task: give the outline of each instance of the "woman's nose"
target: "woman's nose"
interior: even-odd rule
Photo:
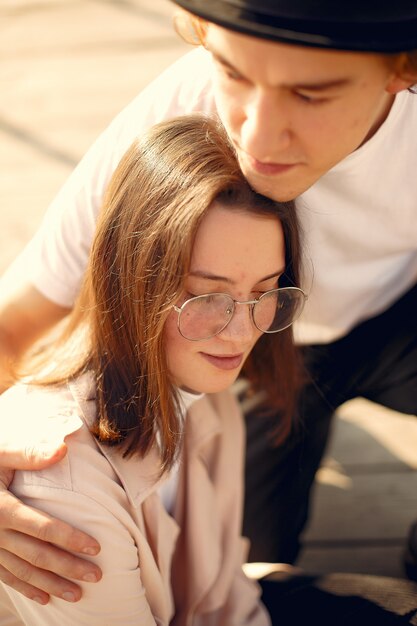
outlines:
[[[227,326],[220,334],[220,336],[226,339],[235,341],[233,342],[247,343],[251,342],[257,330],[252,319],[251,309],[250,305],[236,303],[235,306],[233,315]]]

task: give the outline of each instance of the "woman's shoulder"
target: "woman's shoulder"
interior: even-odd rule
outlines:
[[[136,482],[141,469],[141,461],[137,459],[124,459],[117,449],[98,443],[90,428],[94,420],[96,408],[93,378],[89,375],[82,375],[64,386],[45,386],[19,385],[9,391],[4,399],[7,404],[8,423],[12,423],[13,415],[17,413],[12,435],[7,437],[8,443],[14,437],[16,449],[21,450],[26,446],[33,450],[44,445],[59,447],[65,440],[66,454],[60,461],[42,469],[16,471],[11,489],[18,497],[29,499],[39,508],[52,497],[58,507],[59,502],[76,506],[86,506],[88,501],[113,512],[117,509],[121,515],[130,505],[133,489],[129,489],[129,479]],[[0,421],[6,417],[2,413],[3,407],[0,403]],[[155,462],[150,467],[155,472]]]

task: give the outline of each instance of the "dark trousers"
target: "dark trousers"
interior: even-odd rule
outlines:
[[[417,415],[417,285],[385,312],[355,327],[348,335],[331,344],[303,347],[303,352],[308,381],[301,394],[299,405],[298,427],[286,443],[276,448],[267,434],[279,417],[266,418],[251,414],[246,417],[247,435],[246,492],[244,518],[244,533],[251,541],[250,560],[293,563],[299,551],[299,537],[308,517],[310,491],[328,440],[333,412],[340,404],[355,397],[361,396],[401,412]]]
[[[270,615],[273,626],[304,626],[311,624],[322,626],[401,626],[417,624],[417,584],[409,581],[383,577],[348,574],[331,574],[320,576],[303,575],[295,576],[277,575],[274,579],[260,581],[262,589],[262,599]]]

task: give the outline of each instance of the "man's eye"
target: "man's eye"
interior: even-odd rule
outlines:
[[[242,77],[239,73],[228,66],[218,62],[218,66],[220,69],[221,73],[229,79],[235,81],[240,80],[243,78]]]
[[[227,77],[231,80],[238,81],[236,80],[241,80],[241,75],[234,71],[229,69],[225,69],[225,73]]]
[[[325,101],[329,99],[322,96],[318,96],[304,93],[300,92],[295,92],[296,97],[300,100],[306,103],[317,104],[325,102]]]

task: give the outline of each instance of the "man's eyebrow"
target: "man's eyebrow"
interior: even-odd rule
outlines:
[[[202,271],[197,270],[189,273],[189,276],[200,278],[207,280],[214,281],[219,281],[224,282],[231,285],[237,284],[230,278],[214,274],[208,272]],[[284,271],[284,267],[278,271],[264,277],[258,280],[257,283],[261,283],[273,278],[278,278]]]
[[[320,91],[334,88],[338,88],[346,86],[352,83],[352,79],[348,77],[346,78],[335,79],[329,80],[317,81],[305,83],[286,83],[282,85],[284,87],[301,90],[312,91]],[[213,50],[208,45],[207,48],[215,60],[236,73],[243,76],[241,72],[220,54]]]
[[[227,60],[219,53],[212,49],[209,44],[207,44],[207,48],[210,53],[212,54],[213,58],[221,64],[227,67],[240,75],[240,71]]]
[[[348,78],[342,78],[340,79],[329,80],[323,81],[316,81],[313,83],[302,83],[290,84],[285,86],[295,89],[311,91],[318,91],[341,87],[347,86],[352,83],[352,79]]]

